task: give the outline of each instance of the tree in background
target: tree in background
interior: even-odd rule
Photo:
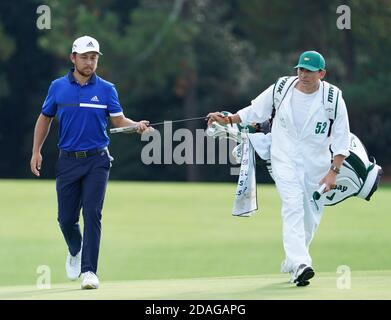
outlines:
[[[9,81],[7,74],[4,70],[5,65],[9,60],[11,56],[15,49],[15,42],[10,36],[6,34],[4,30],[3,25],[0,20],[0,84],[0,108],[2,115],[2,120],[0,120],[2,130],[0,132],[0,145],[5,147],[6,143],[6,139],[8,135],[5,129],[5,122],[3,126],[3,121],[9,121],[4,116],[8,114],[7,105],[4,103],[11,94],[10,90]],[[2,159],[0,162],[0,166],[7,166],[6,159]]]
[[[139,119],[141,115],[155,121],[202,116],[215,109],[224,101],[234,101],[245,87],[242,81],[246,78],[241,75],[244,63],[242,52],[243,43],[233,36],[229,23],[224,24],[224,15],[227,11],[227,6],[208,0],[201,1],[189,0],[164,1],[152,0],[141,1],[137,8],[128,8],[129,19],[122,22],[111,1],[100,1],[92,6],[90,1],[79,1],[70,0],[51,3],[53,15],[53,26],[51,31],[43,34],[39,40],[41,47],[55,55],[59,65],[65,65],[70,51],[70,45],[76,37],[87,34],[97,38],[104,54],[97,72],[117,85],[125,112],[131,117]],[[140,143],[134,139],[129,139],[129,149],[121,148],[120,176],[127,177],[140,172],[137,159],[140,153]],[[200,180],[200,175],[195,165],[187,165],[186,169],[170,166],[164,167],[168,174],[180,177],[179,171],[190,181]],[[194,131],[196,127],[204,127],[205,123],[187,123],[188,128]],[[59,72],[64,74],[65,68],[59,67]],[[164,177],[160,167],[159,175]],[[113,142],[113,149],[118,146]]]
[[[266,0],[252,0],[244,1],[236,0],[235,4],[239,13],[234,16],[235,30],[256,47],[252,68],[262,74],[262,86],[273,81],[274,74],[293,74],[292,66],[296,63],[299,52],[313,49],[322,52],[326,58],[328,74],[326,80],[336,84],[343,90],[351,121],[351,130],[361,138],[371,154],[376,155],[380,163],[387,165],[391,158],[391,137],[383,133],[391,131],[391,112],[389,106],[391,91],[386,89],[391,85],[391,39],[389,35],[391,28],[391,2],[386,0],[358,0],[341,2],[337,0],[322,0],[318,1],[304,0],[290,1],[276,0],[271,3]],[[335,9],[342,4],[349,5],[351,14],[351,29],[337,29],[336,22],[338,16]]]
[[[14,40],[5,33],[4,29],[2,24],[0,20],[0,44],[1,42],[0,51],[0,64],[3,64],[7,62],[14,51],[15,49],[15,44]],[[9,90],[9,87],[6,74],[2,71],[0,71],[0,97],[4,97],[9,95],[10,94]]]
[[[31,156],[32,133],[34,124],[39,112],[39,108],[42,103],[41,88],[42,83],[47,86],[47,77],[51,77],[51,57],[37,49],[36,42],[37,35],[36,22],[36,11],[37,5],[29,1],[18,2],[10,1],[0,1],[0,24],[2,29],[0,43],[0,53],[3,59],[0,63],[0,72],[2,81],[0,99],[1,116],[0,121],[0,147],[4,155],[0,160],[0,177],[29,177],[28,163]]]
[[[348,107],[352,131],[362,139],[370,154],[374,154],[381,165],[391,164],[391,138],[385,132],[391,131],[391,112],[388,106],[391,91],[387,89],[391,83],[391,39],[388,34],[391,29],[391,3],[387,0],[348,0],[343,2],[351,8],[351,30],[339,30],[336,25],[337,17],[336,8],[342,3],[338,0],[298,0],[294,1],[238,0],[217,1],[207,0],[137,0],[128,1],[112,0],[52,0],[45,3],[52,9],[51,30],[38,30],[35,25],[37,17],[36,8],[42,3],[37,0],[18,2],[6,0],[0,2],[0,105],[2,112],[0,131],[0,147],[19,162],[3,157],[0,161],[0,177],[29,177],[28,162],[30,156],[33,127],[51,81],[67,72],[71,65],[69,57],[72,41],[77,37],[88,34],[98,39],[104,54],[100,59],[98,74],[116,84],[125,113],[136,120],[145,117],[153,122],[204,115],[213,110],[235,111],[245,106],[279,76],[294,73],[294,66],[301,51],[311,49],[318,50],[325,54],[328,70],[327,79],[342,88]],[[143,146],[137,135],[112,136],[111,151],[117,157],[111,176],[118,179],[169,180],[195,180],[218,181],[230,179],[227,166],[143,165],[140,160],[140,153]],[[45,166],[54,162],[57,156],[56,137],[53,131],[45,144]],[[206,128],[202,122],[187,123],[189,129]],[[54,172],[47,166],[43,173],[43,177],[53,177]],[[17,125],[8,119],[17,119]],[[51,130],[56,131],[56,123]]]

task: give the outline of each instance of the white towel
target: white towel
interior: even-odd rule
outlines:
[[[232,213],[233,216],[243,216],[247,217],[252,215],[254,211],[258,210],[257,199],[256,185],[255,164],[255,159],[254,148],[250,141],[247,133],[242,133],[242,153],[241,165],[237,188],[236,193],[235,200]]]
[[[256,133],[252,134],[248,134],[249,139],[251,144],[254,148],[257,153],[260,157],[261,159],[266,160],[270,160],[271,157],[270,152],[271,143],[272,137],[271,133],[267,133],[266,135],[263,133]]]

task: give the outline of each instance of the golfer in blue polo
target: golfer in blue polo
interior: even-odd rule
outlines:
[[[96,277],[101,234],[101,213],[111,165],[111,158],[108,151],[109,139],[106,132],[107,123],[109,117],[114,127],[136,126],[139,134],[148,129],[149,122],[144,120],[137,122],[125,117],[114,85],[96,75],[98,60],[101,54],[98,41],[90,36],[83,36],[74,41],[70,58],[74,66],[66,75],[53,81],[50,86],[35,127],[31,164],[31,171],[39,178],[42,162],[41,149],[50,129],[53,118],[57,117],[59,124],[59,156],[56,166],[56,185],[58,205],[58,221],[69,250],[66,262],[66,272],[69,280],[77,280],[81,274],[82,282],[81,289],[98,289],[100,280]],[[79,225],[80,209],[83,209],[84,229],[82,237]]]

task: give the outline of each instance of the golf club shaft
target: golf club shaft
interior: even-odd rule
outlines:
[[[149,124],[149,126],[155,126],[162,125],[167,122],[173,123],[186,122],[199,120],[204,119],[202,120],[206,120],[209,118],[206,116],[202,116],[204,117],[186,118],[188,119],[172,120],[173,121],[169,120],[160,122]]]
[[[319,200],[324,192],[326,187],[326,185],[327,184],[323,183],[320,188],[316,191],[314,192],[314,196],[313,196],[315,200]]]
[[[148,126],[152,126],[150,127],[162,125],[166,123],[175,123],[192,121],[201,120],[201,119],[206,120],[209,118],[205,116],[201,117],[199,117],[183,119],[170,121],[166,121],[149,124]],[[132,133],[137,131],[137,126],[135,125],[131,125],[133,126],[114,128],[110,129],[110,133]]]

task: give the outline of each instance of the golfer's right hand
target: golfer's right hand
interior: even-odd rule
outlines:
[[[228,118],[223,115],[219,112],[212,112],[214,113],[210,113],[207,115],[208,121],[208,126],[210,126],[215,121],[221,124],[227,124],[227,120]]]
[[[150,124],[150,122],[146,120],[142,120],[138,122],[137,123],[137,133],[141,134],[145,132],[153,132],[154,130],[154,128],[149,126]]]
[[[33,153],[30,163],[31,170],[34,175],[38,177],[40,176],[40,173],[42,161],[42,157],[40,153]]]

